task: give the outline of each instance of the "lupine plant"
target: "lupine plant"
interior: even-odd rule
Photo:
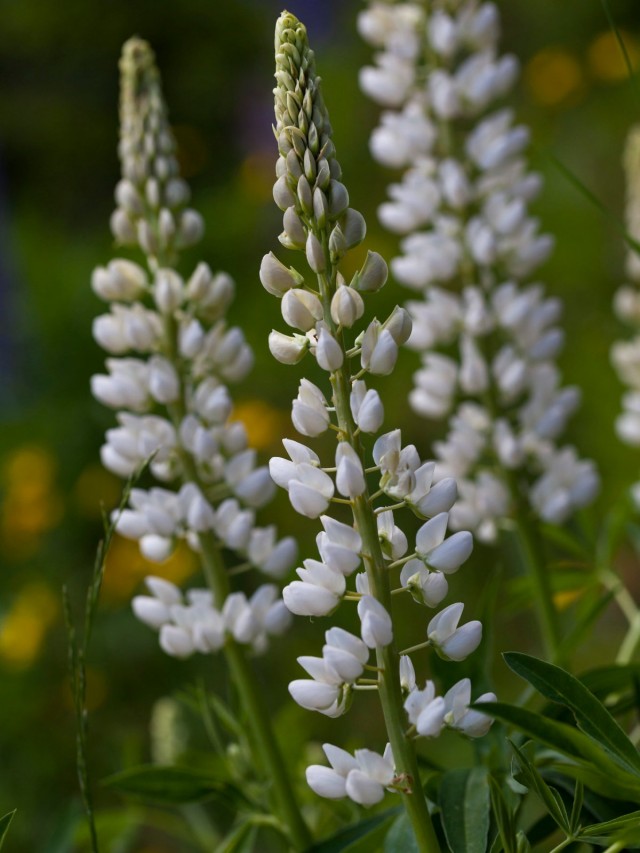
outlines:
[[[266,290],[282,300],[282,315],[295,334],[271,333],[268,347],[279,362],[295,365],[310,356],[327,376],[324,390],[303,377],[292,411],[292,420],[300,435],[313,438],[332,428],[338,443],[328,466],[306,444],[286,438],[287,458],[271,459],[272,479],[287,491],[294,510],[310,518],[319,518],[323,528],[317,539],[319,559],[308,557],[282,595],[287,606],[295,615],[331,616],[343,599],[357,604],[361,638],[334,626],[327,630],[321,657],[300,657],[298,662],[311,678],[293,681],[288,688],[299,705],[335,717],[343,715],[358,688],[377,689],[389,740],[383,755],[368,749],[357,750],[354,756],[329,743],[323,747],[331,767],[315,765],[307,768],[307,780],[312,790],[329,799],[346,797],[368,806],[381,800],[385,788],[401,792],[421,850],[439,850],[423,791],[413,741],[415,736],[436,737],[446,724],[471,736],[484,735],[491,721],[469,708],[471,689],[468,679],[460,681],[442,698],[431,680],[419,690],[410,656],[400,654],[394,639],[392,595],[408,590],[420,604],[436,608],[447,595],[447,574],[457,571],[472,551],[472,535],[464,530],[445,539],[450,510],[456,498],[455,481],[445,478],[432,487],[434,463],[422,461],[414,445],[402,447],[400,430],[385,431],[369,449],[365,437],[380,433],[385,412],[377,390],[366,387],[366,378],[392,373],[400,346],[411,333],[411,321],[405,310],[397,307],[386,320],[361,323],[368,294],[377,292],[387,280],[387,267],[380,254],[369,252],[363,266],[348,283],[340,272],[340,261],[365,238],[365,219],[350,206],[331,135],[331,129],[305,27],[292,15],[284,12],[276,26],[275,130],[279,151],[273,197],[283,213],[282,246],[305,255],[309,278],[269,254],[263,258],[259,276]],[[460,601],[442,609],[426,624],[426,638],[409,652],[430,646],[445,659],[463,661],[481,642],[481,624],[474,620],[459,626],[464,606]],[[419,528],[413,548],[393,515],[405,508],[428,520]],[[351,517],[342,522],[328,511],[345,506]],[[368,666],[370,651],[375,651],[375,666]],[[366,668],[372,670],[375,678],[362,678]]]
[[[149,594],[134,597],[133,610],[171,657],[223,653],[240,705],[237,714],[216,697],[204,702],[205,725],[213,713],[252,750],[252,768],[241,768],[237,742],[218,749],[237,795],[230,833],[197,834],[200,850],[264,850],[246,831],[262,825],[278,832],[267,849],[342,851],[492,853],[604,848],[611,853],[640,847],[640,732],[635,721],[639,667],[632,661],[640,634],[638,608],[611,568],[621,524],[604,526],[593,558],[579,529],[566,525],[553,540],[596,567],[598,600],[560,637],[550,569],[536,554],[537,539],[594,497],[599,482],[594,466],[555,444],[578,400],[577,389],[561,387],[555,359],[562,344],[559,302],[525,281],[552,248],[526,209],[540,187],[521,155],[529,137],[507,111],[484,112],[510,89],[516,72],[516,59],[497,56],[498,15],[494,4],[472,0],[396,3],[375,1],[359,16],[359,30],[380,52],[360,78],[366,92],[388,108],[370,142],[375,159],[406,172],[378,213],[384,226],[405,237],[391,275],[424,295],[380,320],[366,311],[389,277],[386,261],[371,249],[355,273],[352,253],[367,237],[364,217],[350,206],[306,29],[294,15],[284,11],[276,23],[275,135],[278,153],[273,197],[282,214],[281,251],[264,255],[258,276],[266,292],[278,298],[287,332],[272,330],[267,345],[277,362],[303,369],[290,417],[299,438],[284,438],[285,454],[258,468],[243,425],[233,420],[229,385],[245,377],[253,357],[241,331],[225,324],[234,282],[201,262],[186,278],[178,270],[181,250],[199,242],[204,222],[189,205],[152,51],[142,39],[131,39],[122,51],[121,173],[111,225],[117,244],[145,259],[118,258],[93,273],[93,290],[110,308],[94,322],[94,338],[108,352],[107,373],[92,377],[93,396],[119,413],[100,452],[104,466],[130,482],[107,530],[135,540],[146,558],[161,565],[179,544],[197,554],[207,587],[183,591],[159,576],[146,579]],[[450,578],[471,558],[474,537],[491,544],[508,525],[518,528],[533,570],[549,662],[515,651],[503,655],[510,670],[528,683],[521,700],[509,705],[491,692],[491,651],[478,618],[462,622],[466,601],[447,602]],[[305,675],[288,684],[296,705],[335,720],[336,743],[322,745],[327,764],[312,763],[292,781],[275,737],[249,657],[266,652],[270,637],[301,626],[290,614],[317,620],[325,634],[321,654],[296,658]],[[423,353],[410,403],[430,419],[450,416],[448,437],[434,446],[436,462],[402,439],[374,383],[392,374],[405,344]],[[600,583],[605,580],[631,622],[616,663],[575,676],[559,666],[603,611]],[[234,584],[252,568],[283,582],[298,558],[294,539],[256,525],[256,511],[272,497],[275,485],[284,489],[295,512],[318,523],[314,555],[306,542],[295,581],[260,585],[249,597]],[[79,730],[79,775],[95,852],[98,848],[86,765],[85,640],[71,652]],[[355,702],[379,704],[385,738],[364,744],[345,716]],[[129,793],[161,792],[170,803],[178,778],[144,767],[125,775]],[[448,753],[443,767],[432,756],[432,743],[447,730],[472,744],[463,767]],[[617,345],[613,357],[624,381],[637,391],[636,342]],[[338,825],[361,806],[373,811],[327,839],[315,840],[323,807]],[[635,234],[638,215],[636,140],[629,147],[629,231]],[[631,394],[618,427],[623,438],[638,443],[637,402]],[[175,705],[165,705],[152,728],[170,752]],[[616,297],[620,314],[638,321],[638,295],[626,288]],[[103,546],[87,612],[93,616],[100,586]],[[636,258],[628,272],[638,278]]]
[[[560,636],[549,587],[535,543],[540,537],[539,521],[560,525],[596,495],[600,481],[593,462],[579,459],[575,448],[556,444],[581,395],[576,387],[562,388],[556,360],[564,342],[559,299],[546,296],[543,285],[528,280],[554,247],[552,237],[539,233],[539,223],[527,210],[541,188],[540,175],[529,171],[524,152],[530,136],[526,127],[515,124],[513,112],[500,103],[517,78],[517,58],[498,54],[499,14],[495,3],[472,0],[437,0],[433,3],[388,3],[375,0],[359,16],[359,33],[377,49],[374,65],[361,69],[361,88],[385,109],[369,143],[374,158],[385,166],[405,170],[377,211],[383,227],[401,236],[400,254],[390,262],[394,279],[422,296],[406,303],[414,325],[407,345],[421,354],[422,367],[415,373],[409,403],[417,413],[430,420],[448,419],[445,439],[435,442],[436,478],[455,475],[461,495],[450,516],[453,529],[469,528],[479,540],[492,544],[502,531],[515,529],[535,581],[541,626],[549,654],[557,648]]]
[[[251,367],[253,356],[240,329],[227,327],[224,314],[233,297],[234,283],[226,273],[214,273],[201,262],[186,280],[176,270],[180,250],[197,242],[203,231],[201,216],[187,206],[189,189],[178,173],[174,139],[169,126],[154,56],[147,42],[133,38],[124,45],[121,61],[121,133],[119,149],[122,176],[115,193],[117,206],[110,223],[117,244],[143,251],[146,266],[120,258],[94,270],[93,291],[111,307],[94,321],[94,338],[109,354],[106,373],[92,377],[93,396],[118,412],[118,426],[108,430],[101,452],[102,463],[112,472],[128,478],[147,460],[152,474],[163,485],[131,489],[128,506],[116,514],[116,532],[138,541],[141,552],[151,561],[162,563],[182,539],[198,555],[207,587],[187,590],[186,601],[180,588],[159,577],[147,577],[148,594],[133,598],[135,616],[158,633],[162,651],[177,658],[223,651],[242,706],[257,769],[267,777],[272,807],[296,847],[305,847],[308,837],[247,653],[264,653],[270,636],[285,632],[291,619],[275,583],[262,584],[248,599],[243,591],[232,591],[232,577],[253,567],[272,579],[281,578],[295,559],[298,546],[290,536],[278,540],[275,527],[257,527],[254,512],[272,497],[274,489],[266,467],[256,467],[256,452],[248,447],[244,424],[230,420],[233,405],[227,385],[243,378]]]

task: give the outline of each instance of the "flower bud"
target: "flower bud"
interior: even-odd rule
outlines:
[[[269,334],[268,343],[270,351],[275,358],[280,362],[284,364],[296,364],[304,357],[310,345],[309,339],[300,335],[288,336],[274,330]]]
[[[264,256],[261,263],[259,275],[261,283],[266,290],[273,295],[280,297],[291,288],[298,287],[303,283],[304,279],[297,271],[292,268],[288,268],[283,264],[271,252]]]
[[[306,242],[306,255],[310,268],[316,273],[320,273],[324,271],[326,267],[325,255],[322,246],[320,242],[313,232],[309,232]]]
[[[182,304],[184,288],[181,277],[171,269],[162,269],[158,271],[153,287],[153,292],[154,300],[159,310],[165,314],[171,314]]]
[[[288,325],[306,332],[315,327],[316,323],[323,318],[324,314],[322,305],[318,297],[306,290],[300,288],[288,290],[283,296],[281,306],[282,316]]]
[[[332,298],[331,305],[331,317],[335,323],[347,328],[351,328],[356,321],[364,314],[364,303],[359,293],[354,288],[343,285],[338,287]]]
[[[290,207],[295,206],[295,197],[289,186],[286,175],[282,175],[275,183],[273,189],[273,197],[277,206],[283,211]]]
[[[350,249],[360,244],[364,239],[366,235],[366,223],[361,213],[353,208],[348,208],[340,221],[340,226],[344,235],[346,246]]]
[[[147,287],[147,277],[145,271],[138,265],[130,261],[122,259],[117,259],[110,262],[106,268],[99,267],[94,270],[91,282],[93,291],[103,300],[133,301],[143,295]]]
[[[154,356],[149,363],[149,391],[152,397],[158,402],[166,404],[174,402],[179,399],[180,393],[180,381],[175,368],[169,361],[159,356]]]
[[[336,221],[347,209],[349,202],[349,197],[347,189],[340,181],[331,179],[328,193],[329,211],[329,218]]]
[[[293,247],[300,249],[305,248],[306,234],[304,226],[295,209],[295,205],[286,209],[283,216],[283,228]]]
[[[343,352],[339,344],[326,327],[322,325],[319,332],[318,341],[315,350],[316,359],[320,367],[325,370],[331,372],[338,370],[342,366],[344,357]]]
[[[110,224],[111,230],[116,242],[122,245],[130,245],[135,243],[137,239],[137,234],[135,226],[127,213],[123,209],[119,208],[112,213]]]
[[[403,308],[396,306],[390,316],[383,325],[383,328],[388,330],[391,335],[398,346],[404,344],[410,337],[412,330],[412,322],[411,317],[408,312]]]
[[[361,633],[363,641],[371,649],[388,645],[393,641],[393,632],[391,618],[382,604],[376,599],[370,595],[363,595],[358,604],[357,608],[361,623]]]
[[[329,250],[331,262],[335,264],[335,263],[339,262],[346,253],[347,247],[344,235],[339,225],[335,225],[331,232],[329,239]]]
[[[201,215],[193,209],[186,209],[181,213],[177,234],[177,244],[181,247],[186,247],[191,246],[198,242],[202,237],[204,233],[204,221]]]
[[[364,292],[376,292],[384,286],[388,276],[388,268],[386,263],[379,253],[368,251],[366,260],[363,266],[354,279],[352,285],[358,290]]]
[[[343,496],[353,498],[360,496],[367,489],[361,461],[357,453],[349,443],[343,441],[338,444],[336,452],[336,464],[337,468],[336,479],[336,485],[338,490]]]

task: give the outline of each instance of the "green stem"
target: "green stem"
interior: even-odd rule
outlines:
[[[560,635],[556,608],[553,602],[552,591],[547,570],[544,561],[541,556],[536,536],[537,531],[533,531],[527,515],[526,508],[520,507],[516,514],[515,525],[516,540],[522,560],[533,582],[537,617],[546,653],[550,660],[555,660],[560,642]]]
[[[256,682],[256,676],[242,648],[233,638],[229,637],[224,647],[224,651],[231,675],[239,695],[241,704],[245,712],[251,742],[263,771],[269,779],[272,786],[273,796],[278,812],[284,819],[289,829],[290,836],[297,850],[303,850],[311,844],[311,836],[300,812],[270,720],[270,714],[263,701],[263,695]],[[218,604],[223,603],[230,591],[226,570],[217,544],[211,535],[199,534],[203,569],[208,584]]]
[[[266,777],[270,780],[273,804],[286,823],[294,846],[298,850],[305,850],[312,842],[312,838],[299,809],[271,723],[270,713],[263,700],[263,693],[258,689],[255,673],[246,657],[244,650],[232,637],[228,637],[224,647],[226,660],[246,717],[252,749]],[[212,533],[198,534],[201,560],[204,574],[217,606],[221,606],[231,592],[228,575],[217,541]],[[169,317],[166,324],[166,334],[169,356],[181,375],[182,397],[170,407],[170,414],[177,432],[185,414],[185,383],[176,354],[177,329],[174,317]],[[184,450],[180,455],[184,472],[182,481],[194,483],[206,495],[206,491],[201,482],[193,458]]]
[[[600,574],[600,578],[604,586],[614,593],[615,600],[629,623],[629,627],[616,656],[616,664],[629,664],[633,658],[636,648],[640,640],[640,611],[631,595],[619,577],[609,569],[604,569]]]

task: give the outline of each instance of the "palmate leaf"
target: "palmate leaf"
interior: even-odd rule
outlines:
[[[513,652],[504,654],[505,662],[514,672],[522,677],[547,698],[570,708],[580,729],[589,737],[598,743],[626,769],[640,779],[640,754],[619,725],[602,703],[576,678],[559,667],[526,654]]]
[[[214,798],[246,806],[246,799],[237,786],[220,776],[186,767],[174,766],[141,765],[117,773],[103,780],[103,784],[123,794],[147,801],[172,805],[205,801]]]
[[[600,746],[573,726],[547,718],[523,708],[503,703],[483,703],[473,707],[494,718],[511,725],[528,737],[550,747],[568,758],[570,763],[557,763],[556,768],[559,772],[563,772],[575,779],[574,769],[584,770],[591,780],[601,782],[593,788],[602,794],[608,785],[611,790],[610,796],[626,799],[640,803],[640,779],[628,772],[608,755]],[[580,776],[580,780],[590,785],[586,778]]]
[[[485,853],[490,820],[490,794],[487,777],[487,770],[483,767],[476,767],[469,769],[457,769],[445,773],[442,778],[440,793],[441,818],[447,842],[452,853]]]

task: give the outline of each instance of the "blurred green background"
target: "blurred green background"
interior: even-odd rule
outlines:
[[[239,285],[230,320],[241,324],[257,355],[255,371],[235,392],[240,416],[250,418],[252,435],[265,457],[278,451],[281,437],[289,431],[288,412],[301,372],[275,364],[266,347],[267,331],[281,325],[277,303],[262,290],[256,276],[262,254],[276,248],[281,216],[270,199],[275,149],[271,132],[272,30],[282,4],[273,0],[186,1],[181,3],[69,0],[64,4],[0,1],[0,597],[0,814],[18,807],[6,851],[69,851],[79,807],[74,764],[74,724],[66,671],[66,643],[59,590],[65,582],[79,607],[101,531],[100,506],[116,504],[121,484],[98,466],[98,446],[113,417],[89,397],[89,377],[101,368],[102,356],[91,337],[91,320],[102,308],[88,286],[93,266],[108,262],[113,251],[108,224],[117,172],[118,55],[123,40],[135,33],[148,39],[156,51],[185,176],[208,226],[203,244],[183,259],[186,272],[200,259],[231,273]],[[523,74],[513,100],[519,118],[532,126],[532,162],[546,177],[546,188],[536,208],[545,229],[557,236],[557,251],[539,274],[551,293],[564,299],[567,343],[561,362],[566,381],[583,387],[584,400],[567,437],[598,464],[605,483],[592,519],[597,520],[639,472],[640,459],[617,442],[612,428],[622,391],[609,365],[609,347],[623,332],[611,314],[611,297],[623,278],[624,245],[614,223],[624,209],[621,154],[627,129],[640,118],[640,85],[631,84],[602,7],[596,0],[512,0],[502,3],[505,48],[522,59]],[[159,651],[155,636],[132,618],[128,602],[149,569],[132,544],[118,539],[112,548],[90,661],[91,761],[95,780],[150,757],[149,722],[154,702],[201,677],[224,693],[225,676],[218,659],[170,660]],[[289,8],[307,23],[335,129],[335,139],[352,202],[369,220],[369,246],[391,257],[396,243],[379,231],[374,214],[391,176],[371,161],[366,144],[378,110],[357,92],[357,71],[371,55],[356,33],[355,18],[361,4],[353,0],[292,0]],[[290,754],[303,759],[307,741],[383,747],[374,700],[358,702],[343,726],[293,707],[284,687],[296,671],[295,654],[317,652],[323,626],[295,622],[295,650],[286,638],[259,664],[259,675]],[[136,829],[142,814],[98,786],[95,797],[121,835],[118,850],[170,851],[192,849],[161,829]],[[426,453],[438,431],[413,418],[404,402],[418,359],[406,352],[400,371],[380,385],[388,412],[398,413],[405,435]],[[535,630],[523,616],[504,611],[494,637],[495,650],[535,648]],[[640,7],[637,0],[610,0],[633,62],[640,60]],[[496,557],[478,548],[471,565],[455,579],[467,601],[480,598]],[[623,629],[613,607],[580,656],[591,663],[606,659]],[[312,553],[314,525],[295,517],[281,495],[264,516],[299,534],[304,555]],[[606,218],[556,170],[552,155],[576,173],[611,212]],[[197,569],[182,551],[160,571],[180,583]],[[375,300],[373,308],[381,317],[407,295],[391,283]],[[640,594],[636,561],[623,553],[620,563],[630,587]],[[160,827],[167,816],[159,812],[143,819]],[[194,749],[205,739],[193,717]],[[452,747],[446,737],[433,748],[438,755]],[[495,664],[497,682],[505,680],[502,664]]]

